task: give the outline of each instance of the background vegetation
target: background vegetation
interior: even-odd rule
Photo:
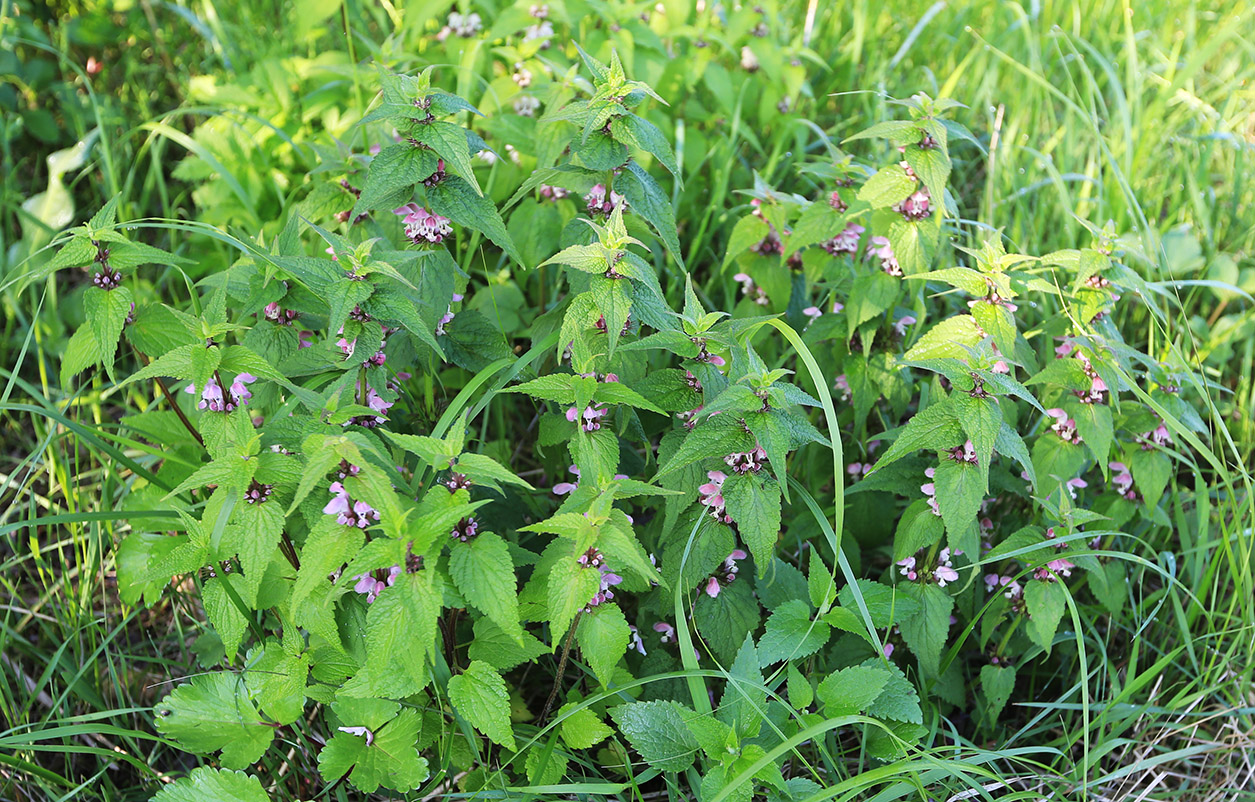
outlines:
[[[128,508],[130,486],[120,458],[153,460],[161,450],[118,434],[121,408],[146,401],[138,387],[118,388],[102,374],[70,386],[57,380],[68,337],[83,321],[84,280],[23,280],[53,256],[53,238],[119,196],[119,220],[137,221],[136,238],[191,259],[188,267],[145,274],[144,293],[187,301],[193,284],[233,264],[239,254],[228,236],[272,242],[293,212],[324,219],[352,204],[338,184],[373,143],[358,124],[376,95],[379,66],[412,73],[437,64],[447,86],[490,114],[480,133],[498,152],[533,135],[489,113],[514,101],[518,63],[533,73],[537,95],[561,86],[577,42],[593,53],[619,52],[629,76],[650,83],[670,104],[647,113],[674,144],[684,184],[665,183],[677,212],[680,250],[706,296],[735,304],[738,285],[721,271],[725,250],[755,186],[814,194],[798,170],[824,147],[901,112],[889,103],[921,91],[964,104],[951,114],[978,142],[954,144],[955,245],[975,242],[982,226],[996,228],[1019,251],[1037,254],[1089,244],[1088,220],[1114,231],[1152,292],[1142,303],[1121,304],[1114,322],[1130,344],[1164,361],[1180,358],[1207,379],[1205,453],[1172,473],[1165,510],[1172,525],[1148,528],[1135,553],[1145,563],[1120,617],[1066,622],[1078,644],[1032,677],[1033,697],[1014,701],[1007,725],[962,754],[985,782],[1019,777],[1000,798],[1255,799],[1252,552],[1255,505],[1249,481],[1255,438],[1254,187],[1250,179],[1255,140],[1255,27],[1243,3],[1077,2],[922,4],[913,2],[771,3],[697,13],[687,3],[551,2],[552,48],[543,51],[519,38],[531,4],[465,3],[483,22],[477,36],[439,35],[448,22],[449,2],[70,3],[56,6],[0,0],[0,182],[0,285],[4,290],[2,461],[0,465],[0,794],[6,799],[143,799],[191,764],[153,732],[152,708],[172,683],[219,659],[189,583],[146,610],[118,600],[114,547],[129,526],[111,511]],[[527,317],[540,289],[493,256],[467,249],[461,262],[501,313]],[[940,771],[921,781],[888,782],[853,799],[942,798],[969,786]],[[527,154],[476,167],[481,184],[499,203],[509,197],[535,162]],[[309,798],[323,790],[292,778],[310,773],[306,745],[293,741],[291,761],[271,767],[276,798]],[[470,376],[453,368],[428,390],[418,415],[434,422]],[[509,458],[524,421],[499,418],[483,450]],[[942,720],[926,740],[929,755],[945,761],[961,738]],[[592,793],[578,784],[551,793]],[[881,151],[852,142],[859,156]],[[685,58],[666,55],[681,40]],[[747,47],[759,68],[745,70]]]

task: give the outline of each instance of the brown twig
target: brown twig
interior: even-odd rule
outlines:
[[[573,620],[562,651],[553,687],[538,721],[539,726],[544,727],[553,703],[560,689],[577,627],[583,612],[582,609]]]
[[[170,390],[161,377],[155,377],[155,381],[180,421],[202,447],[205,445],[202,437],[192,424],[176,401]],[[136,348],[135,352],[143,364],[147,366],[150,360]]]

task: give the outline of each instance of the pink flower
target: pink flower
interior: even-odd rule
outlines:
[[[834,388],[841,392],[841,401],[848,402],[851,398],[851,391],[846,374],[839,374],[834,381]]]
[[[934,578],[939,586],[944,587],[947,582],[952,582],[957,581],[959,577],[957,571],[949,565],[940,565],[934,571]]]
[[[246,372],[242,372],[236,376],[230,388],[231,393],[240,404],[246,404],[252,396],[246,385],[250,384],[256,381],[256,377]]]
[[[1053,408],[1045,410],[1047,414],[1055,419],[1055,423],[1051,425],[1051,430],[1066,442],[1077,444],[1083,442],[1077,431],[1075,421],[1069,417],[1065,411],[1060,408]]]
[[[337,481],[332,483],[329,488],[334,497],[324,508],[323,513],[330,515],[336,515],[337,523],[347,526],[354,526],[364,529],[371,525],[371,521],[379,521],[379,513],[363,501],[353,501],[349,496],[342,483]]]
[[[587,211],[591,215],[607,217],[617,208],[626,204],[626,199],[620,194],[611,191],[608,199],[605,185],[599,183],[594,186],[585,197]]]
[[[353,588],[356,593],[366,595],[368,604],[373,603],[384,589],[393,585],[401,570],[401,566],[392,566],[387,572],[384,579],[379,579],[376,575],[380,572],[362,574],[354,577],[357,581]]]
[[[949,455],[952,460],[956,462],[974,465],[978,463],[978,458],[971,440],[967,440],[963,445],[953,448],[949,450]]]
[[[890,242],[886,237],[876,236],[871,238],[868,253],[877,257],[880,261],[880,267],[886,273],[892,276],[901,277],[903,273],[894,253]]]
[[[733,279],[738,282],[741,286],[743,296],[748,297],[752,297],[755,303],[761,305],[767,305],[769,301],[768,297],[763,289],[757,286],[751,277],[747,274],[742,272],[734,275]],[[775,251],[769,251],[757,250],[762,246],[762,242],[751,249],[762,253],[777,252]],[[779,251],[782,252],[782,246]]]
[[[904,336],[907,328],[915,324],[917,321],[915,317],[910,315],[905,315],[893,324],[894,330],[899,337]]]
[[[1022,593],[1022,586],[1010,576],[1000,576],[997,574],[988,574],[983,578],[987,587],[987,592],[992,592],[1000,588],[1004,590],[1004,595],[1007,599],[1012,600],[1019,597]]]
[[[568,197],[571,191],[561,187],[543,184],[539,188],[540,197],[544,200],[555,201]]]
[[[1118,462],[1111,462],[1108,467],[1113,474],[1111,481],[1118,494],[1131,501],[1137,500],[1137,493],[1133,489],[1134,480],[1132,474],[1124,463]]]
[[[416,244],[428,243],[439,244],[444,238],[452,233],[449,219],[431,212],[412,202],[393,209],[393,213],[402,216],[405,227],[405,235]]]
[[[873,466],[871,463],[861,463],[855,462],[846,467],[847,473],[856,481],[864,475],[872,470]]]
[[[802,314],[808,318],[807,327],[824,314],[817,306],[811,306],[802,310]]]
[[[337,730],[355,736],[364,736],[366,740],[365,742],[368,747],[372,745],[374,737],[373,732],[364,726],[356,726],[352,727],[339,727]]]
[[[916,570],[916,559],[913,555],[897,562],[896,565],[900,566],[900,574],[904,576],[911,581],[915,581],[918,575]]]
[[[847,223],[841,232],[831,239],[821,243],[821,247],[827,252],[834,256],[845,254],[853,255],[857,253],[861,237],[865,231],[865,227],[852,223]]]
[[[635,650],[643,656],[646,656],[646,651],[644,643],[637,628],[633,625],[629,625],[630,635],[629,646],[629,650]]]
[[[1078,477],[1068,480],[1065,484],[1068,490],[1070,496],[1074,501],[1077,497],[1076,490],[1085,488],[1088,486],[1086,481]]]
[[[210,378],[201,392],[201,399],[197,408],[218,412],[225,410],[225,401],[222,389],[215,378]],[[187,394],[196,394],[195,384],[190,384],[184,389]]]
[[[766,451],[757,445],[751,452],[729,454],[725,458],[725,462],[736,474],[756,473],[762,469],[767,458]]]
[[[940,517],[941,513],[935,493],[935,483],[931,481],[920,486],[921,491],[925,494],[928,504],[934,515]],[[935,475],[935,468],[930,467],[925,470],[925,474],[927,478],[932,479]]]
[[[738,561],[746,559],[748,555],[743,549],[734,549],[726,559],[723,564],[707,581],[705,591],[709,597],[715,598],[719,595],[722,586],[732,583],[736,578],[739,571]]]
[[[200,394],[201,400],[198,405],[199,409],[217,412],[231,412],[240,405],[245,405],[252,396],[246,385],[256,382],[256,377],[246,372],[242,372],[236,376],[229,389],[230,393],[224,393],[216,378],[211,377]],[[185,388],[185,392],[193,395],[197,392],[194,384],[190,384]]]
[[[438,322],[435,332],[437,336],[445,335],[447,332],[446,328],[450,322],[454,319],[455,315],[452,309],[452,303],[456,303],[461,302],[464,298],[463,294],[454,293],[446,313]]]
[[[721,523],[728,524],[733,523],[731,516],[726,513],[724,499],[721,493],[721,486],[728,476],[720,471],[709,471],[707,475],[710,481],[698,487],[700,504],[709,508],[711,516]]]
[[[930,194],[927,187],[923,186],[892,208],[909,220],[922,220],[930,215]]]
[[[302,330],[298,334],[298,349],[301,349],[311,347],[313,343],[314,331]]]
[[[554,485],[552,491],[557,495],[565,495],[572,492],[577,489],[577,483],[571,482],[561,482]],[[578,480],[579,472],[578,466],[570,465],[568,469],[570,473],[574,474]]]
[[[588,406],[581,414],[576,407],[569,408],[566,413],[567,420],[573,422],[580,421],[580,425],[583,430],[590,432],[601,429],[601,420],[609,410],[600,404],[598,407]]]
[[[1059,558],[1050,561],[1044,566],[1035,570],[1034,575],[1037,580],[1052,582],[1056,581],[1057,576],[1069,577],[1072,569],[1076,565],[1065,559]]]
[[[600,573],[600,581],[599,588],[584,608],[587,613],[594,608],[613,599],[614,595],[610,588],[619,585],[623,581],[622,577],[612,572],[601,559],[601,554],[594,549],[590,549],[581,559],[591,553],[596,553],[596,558],[589,558],[589,562],[584,566],[596,565]]]
[[[1165,424],[1162,421],[1154,430],[1141,436],[1139,439],[1143,442],[1142,450],[1150,450],[1155,447],[1165,447],[1172,444],[1170,433]]]

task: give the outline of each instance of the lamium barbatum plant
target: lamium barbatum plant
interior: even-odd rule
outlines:
[[[832,731],[876,763],[914,753],[939,715],[968,709],[972,732],[995,732],[1026,664],[1045,664],[1068,645],[1064,612],[1077,602],[1116,614],[1126,601],[1126,543],[1167,522],[1163,501],[1180,445],[1162,416],[1204,429],[1184,393],[1184,367],[1163,365],[1123,340],[1110,311],[1149,292],[1103,230],[1087,248],[1023,255],[993,229],[977,236],[956,221],[952,150],[980,145],[946,115],[957,104],[918,95],[900,103],[905,119],[880,122],[840,144],[862,150],[859,160],[825,139],[796,182],[749,186],[717,268],[688,272],[670,198],[682,171],[666,135],[639,110],[664,98],[627,74],[616,53],[605,63],[580,50],[586,74],[543,101],[526,94],[499,112],[535,121],[536,142],[509,146],[536,164],[510,195],[479,178],[503,156],[488,148],[471,103],[441,88],[440,73],[384,74],[378,105],[360,121],[367,140],[385,142],[333,179],[353,204],[315,219],[290,213],[276,239],[251,243],[237,262],[201,284],[189,309],[145,299],[128,286],[140,268],[184,261],[129,237],[112,202],[68,237],[50,268],[87,271],[86,318],[62,360],[63,383],[98,365],[119,385],[160,394],[122,421],[180,456],[133,480],[146,503],[174,512],[167,525],[130,533],[118,548],[119,591],[126,604],[155,604],[172,583],[190,582],[214,637],[212,671],[190,674],[155,707],[155,730],[208,763],[159,793],[157,799],[266,799],[257,765],[302,732],[317,771],[308,795],[344,782],[362,794],[500,793],[573,781],[584,766],[705,801],[804,798],[827,786]],[[492,269],[522,276],[538,307],[526,323],[494,313]],[[478,37],[480,17],[453,13],[441,37]],[[535,76],[521,60],[509,78],[526,90]],[[459,389],[442,409],[431,402],[443,382]],[[534,46],[553,35],[537,9]]]

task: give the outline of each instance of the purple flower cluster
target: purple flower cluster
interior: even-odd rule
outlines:
[[[247,404],[252,395],[247,386],[256,381],[256,377],[246,372],[237,374],[228,391],[224,392],[216,377],[210,378],[200,393],[201,399],[198,405],[199,409],[217,412],[231,412],[239,406]],[[197,391],[194,384],[189,384],[185,389],[186,393],[195,395]]]
[[[1059,408],[1046,409],[1047,414],[1056,420],[1051,426],[1051,430],[1067,443],[1080,444],[1082,440],[1077,430],[1075,420],[1069,417],[1063,409]]]
[[[618,585],[623,581],[622,577],[612,572],[605,563],[604,558],[600,551],[595,548],[591,548],[577,558],[577,562],[584,568],[596,568],[600,574],[599,590],[594,594],[584,608],[585,612],[591,612],[592,609],[613,599],[614,594],[611,588]]]
[[[329,490],[334,496],[325,506],[323,510],[325,514],[336,516],[337,523],[347,526],[353,526],[364,529],[380,519],[379,512],[363,501],[355,501],[351,498],[341,482],[337,481],[330,485]]]
[[[626,205],[626,200],[622,194],[611,191],[607,194],[607,190],[604,184],[598,183],[584,197],[587,212],[590,216],[609,217],[615,209]]]
[[[958,581],[958,572],[953,567],[950,548],[942,548],[937,555],[936,563],[930,566],[925,565],[924,561],[916,556],[909,556],[897,562],[900,574],[909,580],[922,582],[935,581],[940,587],[944,587],[948,583]],[[953,552],[954,556],[958,556],[963,553],[955,548]]]
[[[451,234],[452,230],[449,219],[429,211],[412,202],[393,209],[393,213],[403,217],[405,236],[415,244],[440,244],[443,239]]]
[[[711,598],[717,598],[723,586],[728,585],[735,581],[739,570],[738,561],[746,559],[748,555],[743,549],[734,549],[715,573],[707,579],[704,589],[705,593]]]

